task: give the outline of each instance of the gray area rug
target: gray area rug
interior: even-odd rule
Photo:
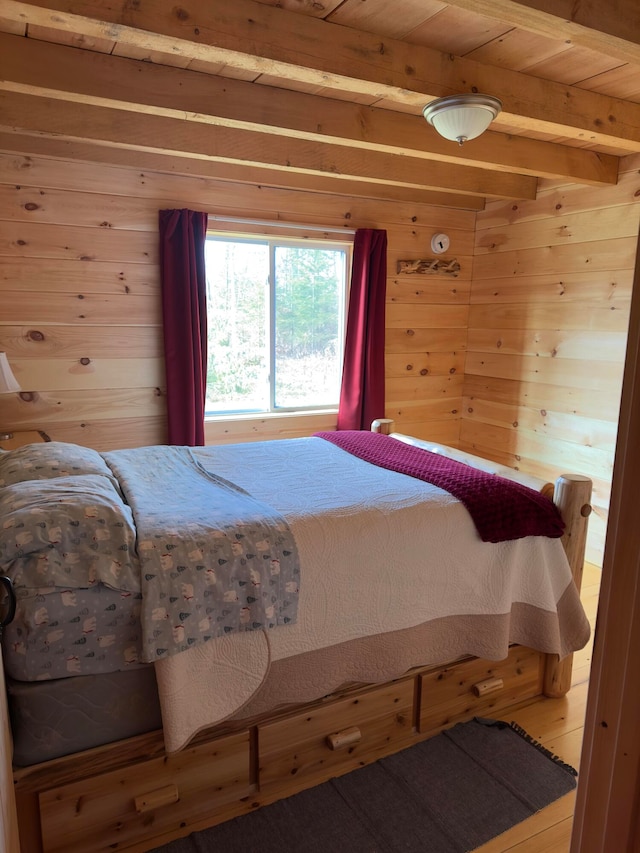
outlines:
[[[525,732],[513,724],[477,718],[467,723],[459,724],[433,738],[319,786],[220,825],[158,848],[156,853],[346,853],[468,853],[576,788],[575,770],[531,740]]]

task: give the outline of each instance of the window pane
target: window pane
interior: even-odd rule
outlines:
[[[211,414],[226,411],[263,411],[269,407],[269,378],[266,318],[268,289],[269,247],[265,244],[207,239],[205,253],[208,293],[208,362],[206,411]]]
[[[284,408],[338,405],[341,374],[343,314],[343,298],[345,283],[345,254],[343,250],[300,247],[276,246],[275,251],[275,284],[274,293],[275,363],[274,390],[276,407]]]

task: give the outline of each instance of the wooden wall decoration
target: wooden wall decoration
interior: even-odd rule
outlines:
[[[397,272],[407,274],[442,274],[457,277],[460,272],[460,265],[457,259],[453,259],[447,260],[439,258],[427,258],[429,259],[407,260],[402,260],[398,261]]]

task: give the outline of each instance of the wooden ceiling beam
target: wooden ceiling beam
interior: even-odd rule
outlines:
[[[156,116],[7,92],[0,92],[0,129],[105,145],[153,153],[239,164],[331,177],[337,181],[355,179],[369,182],[498,198],[535,198],[537,182],[533,177],[437,163],[410,157],[305,141],[217,126],[187,122],[181,119]]]
[[[465,196],[443,191],[434,191],[398,186],[369,183],[355,179],[338,181],[321,176],[307,175],[270,169],[190,158],[96,145],[89,142],[80,142],[0,131],[0,151],[19,157],[18,172],[22,185],[41,186],[40,175],[32,175],[29,168],[34,157],[138,169],[141,173],[154,172],[217,181],[251,185],[256,187],[298,191],[313,194],[332,195],[345,198],[345,202],[354,199],[396,202],[443,207],[469,211],[484,210],[484,198],[477,196]]]
[[[467,146],[455,146],[441,137],[419,116],[366,107],[306,94],[267,87],[181,69],[107,55],[0,33],[0,53],[3,57],[0,89],[175,118],[203,123],[396,154],[406,154],[440,162],[480,167],[591,184],[616,184],[618,171],[618,157],[535,140],[489,132]]]
[[[473,61],[331,23],[248,0],[211,0],[206,4],[188,0],[178,6],[171,0],[139,0],[134,4],[114,4],[107,0],[36,0],[32,3],[3,0],[3,15],[9,20],[59,29],[87,36],[111,39],[132,47],[233,66],[256,75],[266,74],[272,77],[417,106],[444,95],[478,91],[499,96],[504,108],[493,124],[528,131],[545,131],[558,136],[630,152],[640,151],[640,105]]]
[[[449,5],[500,21],[508,25],[524,29],[556,40],[563,39],[572,43],[618,59],[622,62],[640,64],[640,4],[635,0],[595,0],[589,3],[580,3],[573,0],[446,0]]]
[[[74,142],[0,131],[0,152],[13,158],[14,179],[22,186],[59,188],[58,177],[64,170],[57,169],[43,178],[39,165],[40,161],[57,160],[90,166],[119,167],[138,170],[140,179],[143,184],[148,174],[154,172],[171,177],[191,178],[195,181],[210,181],[212,186],[225,183],[248,186],[259,195],[264,189],[286,192],[295,191],[295,198],[301,198],[303,194],[339,198],[345,207],[345,227],[352,228],[350,206],[353,201],[365,203],[386,203],[447,208],[441,213],[446,222],[451,210],[472,214],[484,208],[484,199],[476,196],[367,183],[363,181],[336,181],[320,176],[284,172],[272,169],[199,160],[121,148],[106,148],[86,142]],[[413,212],[407,222],[418,225],[424,224],[419,216]],[[114,195],[118,195],[118,187],[114,185],[110,188]],[[314,202],[314,211],[325,209]],[[262,205],[255,202],[255,210],[262,210]],[[88,193],[94,184],[90,181],[87,185]],[[190,196],[187,192],[184,203],[189,203]],[[168,192],[168,197],[176,199]]]

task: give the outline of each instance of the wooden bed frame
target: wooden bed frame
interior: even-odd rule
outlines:
[[[508,658],[498,663],[469,658],[441,667],[419,667],[389,683],[348,688],[327,698],[251,720],[221,725],[197,737],[184,751],[170,757],[165,754],[161,732],[154,732],[15,771],[14,776],[21,853],[97,853],[101,851],[147,851],[174,839],[238,816],[374,761],[431,736],[453,724],[476,715],[499,715],[543,696],[560,697],[568,691],[571,681],[571,656],[563,660],[520,646],[512,646]],[[580,589],[592,482],[582,475],[563,475],[556,481],[553,499],[567,524],[563,540],[576,585]],[[393,421],[381,420],[371,425],[374,431],[390,433]]]

